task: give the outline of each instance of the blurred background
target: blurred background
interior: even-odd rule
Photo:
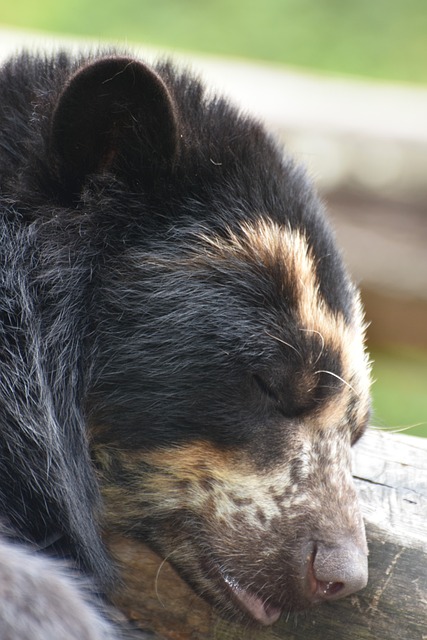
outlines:
[[[369,346],[374,362],[374,425],[427,437],[427,0],[219,0],[61,0],[0,0],[0,58],[25,45],[40,48],[64,43],[70,47],[81,39],[86,44],[110,42],[132,46],[141,54],[171,53],[203,75],[212,86],[226,91],[247,110],[263,118],[299,159],[308,165],[327,204],[347,260],[362,290],[369,326]]]

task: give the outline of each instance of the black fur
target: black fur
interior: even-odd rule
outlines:
[[[61,536],[61,554],[70,558],[79,570],[93,577],[99,591],[109,591],[114,580],[110,562],[99,535],[101,501],[88,441],[147,451],[200,441],[250,451],[258,468],[268,468],[280,456],[282,436],[281,418],[290,424],[341,393],[343,368],[341,348],[323,349],[319,334],[301,332],[296,315],[296,289],[286,262],[266,266],[241,254],[223,262],[202,238],[227,242],[231,234],[265,219],[285,230],[301,230],[312,252],[320,295],[330,313],[351,324],[354,313],[354,293],[318,200],[305,174],[252,119],[239,113],[221,98],[208,96],[200,82],[164,63],[152,68],[108,52],[96,66],[93,59],[71,59],[63,53],[51,59],[24,55],[7,63],[0,72],[0,213],[1,217],[0,318],[1,346],[0,417],[0,509],[19,540],[38,544],[52,534]],[[315,353],[316,384],[309,389],[299,383]],[[356,416],[350,425],[354,440],[364,427]],[[284,350],[270,335],[296,347]]]

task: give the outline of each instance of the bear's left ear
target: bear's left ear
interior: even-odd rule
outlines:
[[[158,171],[172,167],[178,148],[178,128],[173,101],[166,86],[158,74],[144,64],[128,58],[116,57],[100,59],[85,66],[73,75],[60,96],[54,112],[51,127],[50,150],[55,168],[62,187],[71,194],[79,191],[88,175],[110,170],[130,178],[142,178]]]

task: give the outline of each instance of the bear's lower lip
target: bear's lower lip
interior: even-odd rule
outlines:
[[[277,621],[282,613],[282,609],[265,601],[260,597],[243,588],[235,579],[226,574],[220,573],[225,584],[230,591],[234,599],[242,610],[251,616],[251,618],[260,624],[267,626],[271,625]]]

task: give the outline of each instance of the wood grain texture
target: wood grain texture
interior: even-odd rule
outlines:
[[[354,473],[366,521],[369,546],[370,581],[365,590],[341,601],[325,604],[309,611],[290,616],[288,620],[281,620],[272,628],[250,629],[224,622],[180,579],[171,566],[143,545],[122,537],[106,537],[109,547],[122,566],[123,587],[115,598],[116,603],[141,629],[153,631],[161,638],[172,640],[383,640],[391,638],[410,640],[427,640],[427,441],[407,436],[399,436],[371,430],[354,449]]]

